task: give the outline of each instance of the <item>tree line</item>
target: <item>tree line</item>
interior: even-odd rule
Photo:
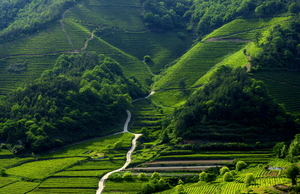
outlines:
[[[277,68],[295,70],[300,70],[300,18],[298,17],[287,26],[286,27],[278,25],[274,27],[274,28],[270,30],[270,34],[265,41],[259,39],[260,36],[258,34],[257,37],[256,44],[263,49],[257,56],[252,56],[251,62],[255,70],[256,69]]]
[[[123,75],[122,69],[116,61],[106,56],[88,52],[80,54],[64,54],[59,57],[53,69],[45,71],[41,77],[28,85],[13,92],[0,101],[0,138],[2,142],[5,142],[5,146],[15,154],[19,154],[31,152],[40,152],[47,149],[80,140],[101,135],[110,134],[114,131],[119,130],[118,125],[121,121],[122,116],[126,116],[125,110],[131,106],[132,98],[137,98],[145,95],[146,91],[134,77],[128,78]]]
[[[63,12],[69,8],[75,5],[79,0],[37,0],[33,1],[27,0],[2,0],[0,3],[0,42],[6,42],[14,39],[18,37],[26,36],[46,27],[52,22],[60,18]]]
[[[159,29],[168,30],[178,30],[182,29],[195,30],[200,37],[225,24],[233,20],[238,18],[261,17],[269,17],[285,15],[295,15],[299,13],[300,7],[300,3],[295,0],[269,0],[265,1],[257,0],[200,0],[195,1],[183,0],[163,0],[159,1],[155,0],[143,0],[143,15],[145,23],[150,29],[155,30]]]

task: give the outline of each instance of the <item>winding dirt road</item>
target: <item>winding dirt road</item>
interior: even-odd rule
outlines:
[[[105,182],[112,173],[118,172],[123,170],[130,164],[131,160],[132,154],[136,147],[136,143],[137,139],[143,134],[137,134],[132,133],[133,134],[134,134],[134,138],[132,140],[132,145],[131,149],[127,152],[125,164],[120,168],[113,171],[109,172],[102,177],[98,183],[98,189],[96,192],[96,194],[101,194],[103,191],[105,187]],[[128,125],[131,119],[131,112],[128,110],[126,110],[127,114],[127,119],[124,125],[123,131],[118,133],[113,134],[113,135],[123,133],[131,133],[131,132],[128,131]],[[135,102],[140,100],[149,98],[149,97],[156,92],[152,91],[149,95],[143,98],[139,98],[132,101],[133,102]]]

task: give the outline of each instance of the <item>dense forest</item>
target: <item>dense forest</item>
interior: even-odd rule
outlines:
[[[0,137],[2,141],[6,142],[7,146],[13,153],[18,154],[31,150],[33,152],[39,152],[46,149],[87,138],[106,134],[110,134],[114,131],[118,130],[117,126],[121,123],[120,116],[125,115],[125,110],[130,106],[132,98],[140,97],[146,93],[135,78],[126,78],[123,74],[122,70],[118,63],[112,59],[103,55],[97,55],[94,53],[83,53],[79,54],[61,55],[58,59],[53,69],[45,71],[41,77],[34,82],[26,86],[15,91],[2,100],[0,108],[0,129]]]
[[[28,0],[1,0],[0,5],[0,42],[3,42],[15,39],[15,38],[26,35],[31,34],[41,29],[46,28],[49,24],[55,20],[59,19],[64,11],[70,7],[76,4],[77,0],[36,0],[32,1]]]
[[[189,98],[183,108],[175,112],[174,123],[170,125],[169,130],[176,129],[173,132],[184,139],[189,139],[206,140],[226,142],[236,142],[275,141],[282,139],[289,139],[297,132],[299,132],[299,127],[294,120],[294,118],[286,112],[284,107],[275,103],[268,95],[263,82],[252,79],[243,68],[232,69],[223,65],[211,78],[211,81],[200,90]]]
[[[144,21],[149,28],[153,30],[161,29],[168,30],[181,29],[184,27],[190,30],[195,29],[198,35],[202,36],[223,25],[235,19],[239,18],[280,16],[283,15],[291,15],[298,14],[300,9],[300,3],[292,0],[271,0],[267,1],[253,0],[217,0],[219,1],[211,0],[196,0],[198,1],[178,0],[174,1],[170,0],[164,0],[160,1],[152,0],[144,0],[143,5],[144,12],[143,13]]]
[[[300,19],[298,18],[293,21],[287,27],[283,27],[279,25],[275,27],[270,31],[270,35],[261,44],[259,39],[260,35],[258,34],[257,44],[263,49],[258,55],[253,57],[251,61],[252,64],[255,69],[277,68],[293,70],[299,70],[300,66]]]

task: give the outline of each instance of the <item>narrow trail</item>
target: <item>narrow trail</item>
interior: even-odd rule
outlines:
[[[65,29],[65,25],[64,22],[66,13],[70,11],[70,10],[74,8],[70,8],[65,11],[64,12],[62,15],[62,19],[60,21],[62,30],[66,36],[69,43],[73,48],[73,44],[71,39],[69,35],[66,31]]]
[[[131,160],[132,154],[136,147],[136,143],[137,139],[143,134],[135,134],[128,131],[128,126],[132,116],[130,111],[128,110],[126,110],[127,114],[127,118],[122,132],[116,133],[112,135],[123,133],[129,133],[134,134],[134,138],[132,140],[132,144],[131,149],[127,152],[126,157],[126,161],[124,165],[120,168],[107,173],[99,180],[98,185],[98,189],[96,192],[96,194],[101,194],[103,191],[105,187],[105,182],[111,174],[124,170],[130,164]],[[149,98],[151,95],[155,93],[155,91],[152,91],[149,95],[143,98],[139,98],[132,101],[132,103],[137,101]]]

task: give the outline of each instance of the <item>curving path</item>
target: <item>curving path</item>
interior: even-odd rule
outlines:
[[[96,194],[101,194],[103,191],[105,187],[105,182],[112,173],[118,172],[123,170],[130,164],[131,160],[132,154],[136,147],[136,140],[143,134],[137,134],[132,133],[133,134],[134,134],[134,138],[132,140],[132,145],[131,149],[127,152],[125,164],[120,168],[113,171],[109,172],[102,177],[98,183],[98,189],[96,192]],[[128,131],[128,125],[131,119],[131,112],[128,110],[126,110],[127,114],[127,119],[124,125],[123,131],[118,133],[113,134],[113,135],[123,133],[131,133],[131,132]],[[149,97],[156,92],[152,91],[149,95],[143,98],[139,98],[132,101],[133,102],[139,101],[140,100],[149,98]]]

